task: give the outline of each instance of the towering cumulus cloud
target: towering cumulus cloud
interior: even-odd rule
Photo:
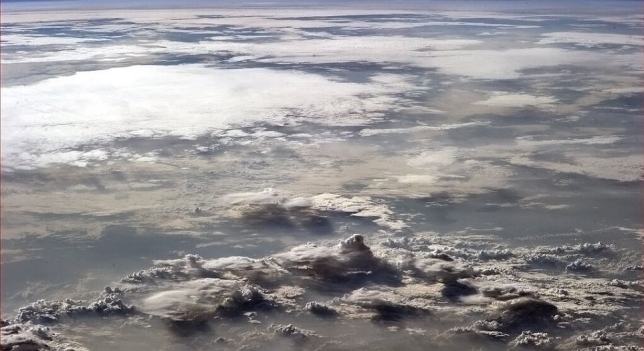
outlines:
[[[187,255],[181,259],[156,261],[154,267],[124,277],[117,287],[106,287],[100,299],[90,303],[68,299],[60,301],[40,301],[20,309],[16,317],[4,322],[2,344],[5,349],[20,348],[83,349],[53,330],[65,330],[82,325],[93,325],[103,317],[105,332],[118,334],[125,325],[135,329],[151,328],[163,338],[174,336],[176,342],[187,342],[195,336],[202,347],[214,341],[226,349],[250,348],[347,349],[379,342],[366,334],[379,332],[396,339],[415,334],[413,348],[436,347],[455,350],[474,342],[483,349],[542,347],[569,350],[590,349],[601,345],[615,349],[632,349],[641,337],[637,307],[642,296],[640,285],[632,281],[612,279],[634,277],[627,268],[639,262],[626,251],[599,243],[557,247],[517,248],[500,255],[478,250],[481,245],[492,245],[486,237],[466,243],[456,239],[421,233],[412,238],[386,239],[374,238],[371,248],[362,235],[353,235],[337,243],[329,242],[309,243],[260,259],[235,256],[209,260],[195,255]],[[580,280],[581,271],[562,270],[567,262],[575,263],[580,256],[596,265],[599,273]],[[535,253],[550,256],[561,265],[535,266]],[[615,266],[603,257],[618,259],[621,266]],[[338,327],[344,331],[337,336]]]

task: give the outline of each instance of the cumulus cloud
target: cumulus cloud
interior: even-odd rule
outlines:
[[[141,308],[143,312],[173,320],[196,322],[205,321],[219,315],[238,315],[247,310],[255,310],[260,303],[265,306],[270,304],[256,287],[243,285],[233,280],[226,280],[214,278],[205,278],[192,280],[182,284],[179,288],[156,293],[148,297],[144,300]]]
[[[381,226],[392,230],[399,231],[409,227],[404,221],[395,218],[393,211],[384,204],[379,203],[366,196],[343,196],[338,194],[326,193],[306,197],[290,194],[269,188],[259,192],[234,193],[223,196],[220,200],[221,204],[230,208],[231,215],[240,219],[249,224],[263,225],[268,224],[287,226],[295,226],[319,232],[327,232],[332,230],[332,223],[328,217],[329,214],[338,213],[348,214],[353,217],[372,218],[374,223]]]
[[[319,324],[311,323],[309,318],[332,318],[339,321],[365,320],[396,325],[419,322],[424,328],[413,332],[429,336],[427,345],[442,345],[480,340],[494,340],[510,347],[557,347],[566,350],[595,343],[593,335],[611,335],[600,340],[605,345],[631,345],[635,324],[622,324],[598,330],[588,323],[589,317],[613,320],[626,318],[625,311],[640,303],[642,292],[632,280],[609,278],[615,268],[600,256],[608,251],[620,256],[624,264],[639,262],[626,251],[599,243],[585,243],[555,247],[516,247],[512,256],[480,259],[481,251],[501,253],[490,236],[471,236],[469,240],[429,233],[396,239],[373,237],[374,245],[368,246],[363,236],[353,235],[339,242],[321,242],[305,244],[261,259],[242,257],[224,257],[208,260],[192,254],[180,259],[155,261],[155,266],[138,274],[148,279],[125,278],[120,289],[106,288],[102,298],[88,305],[73,301],[40,301],[25,308],[3,328],[3,345],[52,345],[52,340],[64,344],[65,338],[40,329],[37,325],[63,326],[72,318],[112,315],[127,320],[140,316],[166,322],[172,332],[188,335],[209,325],[218,325],[218,334],[207,339],[235,347],[245,344],[278,343],[282,340],[295,341],[298,348],[319,347],[319,343],[310,340],[325,340],[327,330]],[[589,281],[580,280],[572,274],[549,276],[561,266],[529,266],[535,251],[557,256],[561,261],[580,266],[575,257],[581,257],[608,277],[596,277]],[[238,338],[240,329],[278,320],[284,321],[252,332],[253,338]],[[441,320],[441,327],[455,325],[446,334],[437,334],[428,319]],[[346,329],[340,339],[353,337],[367,326],[360,324]],[[172,274],[158,274],[158,268],[164,268]],[[620,298],[620,304],[610,303],[608,299]],[[481,272],[494,268],[495,273],[490,275]],[[126,305],[124,299],[134,302],[134,306]],[[556,332],[562,339],[549,336]]]
[[[60,351],[64,350],[77,351],[89,351],[85,347],[60,337],[57,333],[53,332],[50,328],[39,326],[28,326],[14,324],[10,325],[3,325],[0,334],[2,336],[1,345],[4,350],[49,350]]]
[[[347,197],[336,194],[324,193],[325,194],[316,195],[311,198],[312,206],[322,211],[329,211],[350,213],[353,216],[357,217],[376,218],[372,221],[377,224],[393,230],[403,230],[409,226],[403,221],[395,218],[393,211],[388,208],[386,204],[380,204],[368,197],[362,196]]]

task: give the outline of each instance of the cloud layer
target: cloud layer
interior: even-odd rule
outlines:
[[[305,121],[326,125],[361,125],[381,117],[381,112],[398,99],[393,94],[403,92],[398,82],[375,81],[363,84],[334,81],[318,75],[294,71],[279,71],[264,69],[215,69],[200,65],[176,66],[138,66],[80,73],[67,77],[54,78],[32,85],[3,88],[2,121],[3,156],[5,165],[18,166],[41,166],[51,162],[64,161],[68,152],[76,152],[75,148],[93,144],[100,144],[119,138],[174,136],[184,138],[193,138],[231,127],[241,127],[261,123],[277,125],[298,123]],[[99,151],[93,151],[94,155],[85,153],[75,156],[83,159],[101,160],[104,155]]]

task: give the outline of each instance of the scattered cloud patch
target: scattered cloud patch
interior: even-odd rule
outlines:
[[[601,45],[605,45],[609,44],[614,45],[621,45],[640,46],[644,45],[644,37],[637,35],[616,34],[610,33],[577,32],[552,32],[554,33],[543,33],[544,39],[539,40],[538,44],[545,45],[549,44],[570,43],[580,46],[589,48]]]
[[[475,102],[474,104],[478,105],[500,107],[521,107],[534,106],[541,107],[554,104],[558,101],[554,97],[546,96],[535,96],[527,94],[519,94],[496,92],[491,95],[491,97],[486,100]]]

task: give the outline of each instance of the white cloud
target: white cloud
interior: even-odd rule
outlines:
[[[548,96],[535,96],[527,94],[518,94],[499,92],[495,92],[486,100],[476,102],[473,104],[479,105],[501,107],[515,107],[538,106],[548,105],[558,102],[555,98]]]
[[[232,52],[244,57],[261,58],[266,61],[325,63],[330,62],[364,61],[389,62],[403,62],[407,55],[426,57],[428,53],[414,52],[420,50],[440,51],[445,50],[453,50],[484,43],[480,40],[462,39],[439,39],[415,38],[400,36],[335,36],[317,39],[305,39],[299,36],[299,31],[297,36],[282,37],[282,41],[261,43],[248,43],[229,41],[222,41],[220,36],[196,43],[156,40],[141,40],[137,42],[125,44],[121,43],[98,46],[87,46],[79,45],[65,50],[45,51],[37,53],[19,53],[3,54],[2,63],[52,62],[76,60],[91,60],[118,61],[133,57],[148,56],[158,54],[210,54],[220,52]],[[77,40],[76,37],[68,40]]]
[[[471,77],[477,79],[514,79],[522,76],[521,70],[570,64],[577,64],[589,67],[600,66],[605,67],[607,63],[616,66],[622,65],[634,69],[641,69],[640,54],[626,54],[622,55],[614,54],[593,53],[591,56],[584,52],[552,48],[516,48],[505,50],[490,50],[486,49],[476,50],[457,50],[433,52],[427,59],[417,61],[424,67],[435,67],[444,73]]]
[[[437,181],[438,177],[430,175],[414,174],[407,174],[409,175],[398,176],[396,177],[400,183],[429,183],[429,184],[433,183]]]
[[[533,137],[521,137],[517,138],[517,142],[518,146],[529,146],[552,145],[572,145],[576,144],[589,145],[602,145],[613,144],[623,139],[617,136],[598,136],[587,138],[565,139],[536,140],[534,140]]]
[[[37,36],[21,34],[3,34],[2,41],[3,46],[14,45],[43,46],[41,45],[77,45],[83,43],[94,43],[104,41],[107,39],[97,38],[84,38],[70,37],[48,36]]]
[[[640,46],[644,45],[644,37],[637,35],[616,34],[608,33],[575,32],[574,32],[555,32],[551,33],[542,34],[545,38],[540,40],[538,43],[543,45],[547,44],[570,43],[586,47],[590,47],[607,44],[624,45]]]
[[[361,196],[347,197],[335,194],[325,193],[324,194],[316,195],[310,198],[312,207],[316,209],[324,212],[328,211],[349,213],[353,216],[359,217],[376,218],[372,221],[379,225],[396,231],[404,229],[409,226],[401,220],[395,219],[393,212],[387,205],[377,203],[369,197]]]
[[[420,132],[429,131],[444,131],[454,129],[470,127],[475,126],[479,126],[486,125],[489,123],[479,122],[467,122],[465,123],[461,123],[444,125],[432,126],[418,126],[407,128],[374,129],[364,129],[360,131],[360,136],[369,136],[383,134],[400,134]]]
[[[523,69],[567,65],[582,65],[604,67],[608,63],[612,66],[638,70],[642,67],[639,53],[633,54],[603,53],[597,52],[590,55],[586,52],[550,47],[517,47],[501,50],[490,48],[485,41],[468,38],[419,38],[400,36],[346,36],[327,34],[312,40],[306,28],[322,28],[339,26],[376,29],[380,26],[400,26],[398,21],[380,23],[376,22],[352,21],[338,23],[330,19],[316,20],[284,19],[253,15],[218,18],[195,18],[191,16],[182,19],[172,18],[160,26],[158,20],[167,14],[157,13],[156,21],[152,15],[134,19],[139,23],[146,25],[155,25],[157,30],[184,30],[182,26],[196,27],[226,25],[242,28],[261,29],[261,35],[280,37],[280,41],[257,43],[231,41],[239,38],[239,34],[213,37],[209,40],[193,43],[154,39],[135,42],[87,46],[82,43],[71,49],[59,51],[44,51],[36,53],[4,53],[2,63],[50,62],[83,60],[104,61],[120,61],[166,54],[214,54],[224,52],[237,55],[229,61],[252,60],[262,62],[287,63],[313,63],[372,62],[411,65],[426,68],[434,68],[443,73],[478,79],[512,79],[521,77]],[[548,33],[540,43],[544,44],[550,41],[584,41],[624,43],[642,42],[638,36],[592,33]],[[292,15],[299,16],[308,14],[300,11]],[[258,33],[250,32],[247,37],[255,37]],[[459,22],[444,22],[459,25],[466,24]],[[369,15],[369,11],[356,13]],[[145,32],[138,37],[146,38]]]
[[[409,165],[419,168],[424,169],[438,170],[440,168],[453,164],[457,160],[458,154],[458,149],[454,148],[444,148],[440,150],[434,150],[424,151],[418,155],[409,160]]]
[[[9,54],[5,53],[2,56],[1,63],[5,64],[18,63],[58,62],[65,61],[83,61],[87,60],[100,61],[122,61],[129,58],[142,57],[167,51],[161,46],[152,47],[143,42],[138,45],[130,44],[123,44],[95,46],[90,47],[86,46],[71,46],[63,50],[59,50],[49,51],[45,50],[34,52],[27,52],[23,51]],[[69,40],[76,40],[74,37]]]
[[[624,87],[622,88],[613,88],[605,90],[605,92],[613,94],[620,94],[629,95],[633,94],[644,93],[644,88],[640,87]]]
[[[571,157],[575,161],[568,163],[534,160],[521,156],[511,157],[509,160],[512,164],[551,170],[557,172],[579,174],[597,178],[613,180],[624,182],[636,182],[642,180],[642,155],[636,155],[612,157],[590,156],[585,156],[563,153],[564,156]]]
[[[117,137],[145,136],[152,137],[172,136],[191,138],[222,128],[249,125],[255,122],[280,123],[307,120],[329,125],[361,125],[381,116],[381,111],[388,109],[396,100],[392,95],[408,87],[399,81],[358,84],[333,81],[322,76],[294,71],[276,71],[265,69],[247,69],[227,70],[210,68],[200,65],[177,66],[137,66],[79,73],[72,76],[52,78],[32,85],[2,88],[2,151],[5,165],[44,164],[57,161],[49,158],[52,154],[85,144],[110,141]]]

